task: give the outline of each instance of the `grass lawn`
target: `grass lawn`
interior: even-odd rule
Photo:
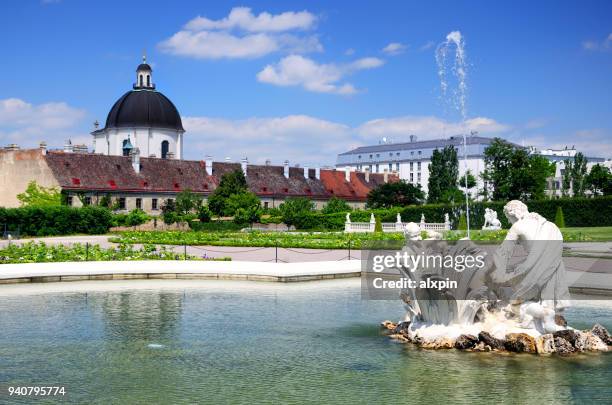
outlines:
[[[307,248],[324,249],[349,249],[347,248],[359,249],[369,242],[386,240],[393,241],[402,241],[404,236],[400,233],[356,233],[348,234],[341,232],[298,232],[294,233],[286,232],[226,232],[166,231],[125,231],[110,239],[112,242],[134,244],[199,245],[222,246],[261,247]],[[561,229],[566,242],[588,241],[612,241],[612,227],[592,228],[567,228]],[[471,240],[498,243],[505,238],[507,230],[493,231],[475,230],[471,232]],[[450,231],[445,237],[450,240],[457,240],[465,236],[465,231]]]

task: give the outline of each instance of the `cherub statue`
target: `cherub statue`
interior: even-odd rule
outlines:
[[[484,216],[485,218],[485,222],[482,228],[484,230],[497,230],[501,229],[501,223],[497,217],[497,212],[492,209],[488,208],[485,208],[485,212]]]

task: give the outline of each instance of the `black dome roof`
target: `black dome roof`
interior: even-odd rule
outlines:
[[[142,70],[148,71],[152,71],[151,66],[146,63],[142,63],[137,67],[137,71]]]
[[[180,115],[172,102],[160,92],[153,90],[131,90],[124,94],[112,107],[107,117],[105,128],[138,127],[151,127],[173,129],[184,131]]]

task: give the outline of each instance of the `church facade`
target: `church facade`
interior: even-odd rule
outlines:
[[[152,214],[160,213],[162,205],[182,191],[189,190],[206,199],[218,186],[224,174],[240,169],[246,177],[249,190],[260,198],[264,207],[276,207],[288,197],[305,197],[311,199],[319,209],[333,196],[346,200],[354,208],[364,207],[369,191],[387,181],[397,181],[398,177],[386,172],[381,174],[331,169],[291,167],[286,160],[282,166],[249,164],[246,157],[239,162],[214,162],[211,156],[203,156],[201,160],[185,160],[183,156],[184,130],[179,112],[172,102],[154,87],[151,67],[144,61],[136,68],[136,80],[132,89],[119,98],[110,110],[103,128],[97,128],[91,133],[93,140],[93,152],[84,145],[73,145],[68,141],[62,150],[49,150],[44,142],[37,149],[22,149],[12,144],[0,151],[0,188],[4,191],[0,196],[0,206],[9,207],[19,206],[17,194],[24,192],[29,182],[34,181],[41,186],[59,188],[67,197],[68,204],[74,206],[97,204],[103,197],[109,197],[122,212],[138,208]]]

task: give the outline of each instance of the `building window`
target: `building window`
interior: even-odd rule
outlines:
[[[371,153],[369,156],[370,159],[374,157],[373,156]]]
[[[140,87],[143,87],[143,76],[141,75],[139,75],[139,83]]]
[[[421,169],[421,162],[418,162],[417,165],[417,170],[420,171]]]
[[[400,156],[400,152],[398,152],[397,151],[396,156]]]
[[[420,185],[421,179],[421,173],[417,173],[417,181]]]
[[[421,155],[421,151],[418,151],[418,155]]]
[[[392,151],[391,153],[390,151],[389,156],[392,157],[393,155]]]
[[[265,201],[267,202],[264,202],[264,209],[268,209],[269,207],[269,202]]]
[[[73,198],[72,196],[68,196],[66,201],[68,206],[72,206],[73,204]]]
[[[358,159],[361,159],[363,157],[360,155],[358,155]]]
[[[396,163],[396,171],[399,172],[400,170],[400,163]]]
[[[167,141],[163,141],[161,144],[161,157],[162,159],[166,159],[169,151],[169,142]]]
[[[413,171],[413,167],[414,163],[412,162],[410,162],[410,171]]]
[[[380,154],[377,153],[376,156],[378,159],[380,156]]]
[[[91,205],[92,200],[90,196],[86,196],[88,197],[84,197],[84,205],[88,206]]]
[[[389,163],[388,166],[389,173],[390,172],[392,171],[392,163]]]
[[[153,198],[152,201],[152,210],[158,210],[158,200],[157,198]]]
[[[376,164],[376,173],[379,173],[379,164]]]
[[[411,151],[411,155],[414,155],[414,151]]]
[[[370,163],[369,168],[369,172],[372,172],[373,167]]]
[[[414,174],[412,173],[410,173],[410,182],[413,182],[414,180]]]
[[[126,199],[125,197],[121,197],[118,199],[118,203],[119,209],[123,210],[126,209]]]
[[[129,140],[124,140],[122,144],[123,145],[122,150],[123,156],[129,156],[129,155],[131,149],[126,146],[129,144]],[[120,167],[119,168],[120,170]]]
[[[147,75],[147,87],[150,87],[150,75]]]
[[[138,209],[142,209],[142,198],[136,198],[136,208]]]

